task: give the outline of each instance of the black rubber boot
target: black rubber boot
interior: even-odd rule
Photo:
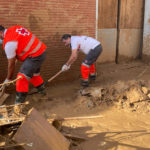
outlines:
[[[88,80],[81,79],[81,85],[84,87],[88,87],[89,85],[89,84]]]
[[[89,75],[90,80],[96,80],[96,75],[94,73],[93,75]]]
[[[36,87],[38,91],[38,93],[43,94],[41,95],[46,95],[46,92],[45,87],[46,83],[45,82],[43,83],[37,87]]]
[[[24,103],[25,99],[26,99],[27,93],[25,92],[16,92],[16,97],[15,104]]]

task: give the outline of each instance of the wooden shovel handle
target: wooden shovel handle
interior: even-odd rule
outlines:
[[[3,95],[4,95],[6,87],[5,87],[1,90],[0,95],[0,100]]]
[[[50,82],[63,72],[61,69],[59,72],[58,72],[47,81]]]

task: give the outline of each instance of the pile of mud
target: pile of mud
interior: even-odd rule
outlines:
[[[145,112],[150,112],[150,83],[146,81],[141,81],[143,80],[137,81],[134,80],[130,81],[126,81],[128,82],[123,81],[119,81],[115,84],[111,85],[108,85],[104,87],[94,87],[88,88],[82,91],[81,95],[87,97],[89,105],[89,107],[102,106],[114,106],[118,109],[123,109],[127,111]]]

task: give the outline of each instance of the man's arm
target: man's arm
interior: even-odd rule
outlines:
[[[16,57],[16,51],[18,43],[19,42],[13,41],[11,42],[7,42],[5,46],[5,51],[8,61],[8,69],[7,78],[5,79],[10,80],[11,80],[15,69]]]
[[[8,59],[8,68],[7,79],[10,80],[12,79],[15,68],[16,57],[12,57],[14,58]]]
[[[74,63],[78,56],[78,51],[79,50],[75,49],[74,50],[73,49],[70,57],[66,64],[68,66],[70,66]]]

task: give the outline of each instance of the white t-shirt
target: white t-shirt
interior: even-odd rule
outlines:
[[[5,45],[5,52],[8,60],[9,59],[10,59],[16,56],[16,51],[18,44],[18,42],[16,41],[10,41],[12,42],[7,42]],[[5,29],[4,33],[4,37],[7,31],[7,29]]]
[[[16,41],[12,41],[14,42],[7,42],[5,45],[5,52],[8,60],[9,59],[10,59],[16,56],[16,51],[18,44],[18,42]]]
[[[94,48],[100,44],[100,42],[95,39],[91,37],[83,36],[71,36],[71,46],[72,50],[76,49],[81,50],[84,54],[88,54],[90,50],[94,49]]]

